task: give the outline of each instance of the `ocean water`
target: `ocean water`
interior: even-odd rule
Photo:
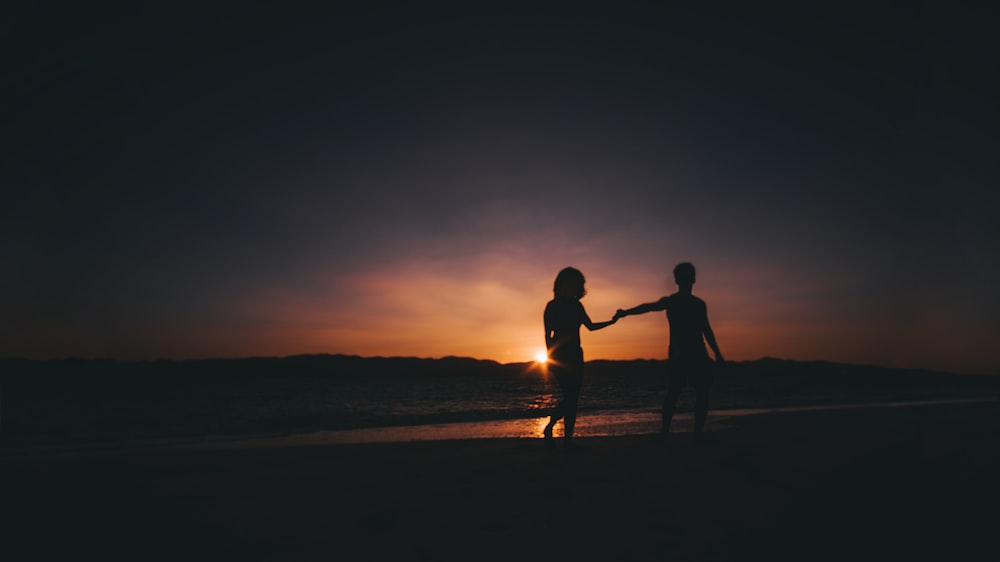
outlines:
[[[52,374],[47,370],[0,378],[0,434],[4,448],[153,439],[191,439],[212,440],[251,436],[327,435],[327,439],[354,439],[359,434],[371,439],[394,433],[390,428],[421,427],[451,435],[480,431],[496,436],[540,434],[546,418],[561,396],[558,385],[535,365],[472,365],[440,374],[436,363],[431,370],[405,363],[403,370],[366,369],[331,372],[326,362],[313,369],[275,361],[266,371],[247,369],[254,363],[204,364],[197,369],[167,365],[161,373],[148,366],[86,364],[87,369]],[[825,364],[765,363],[733,363],[717,373],[710,406],[714,416],[729,411],[999,396],[1000,379],[864,369]],[[666,380],[662,362],[588,364],[579,404],[581,436],[656,431]],[[695,394],[689,389],[681,395],[675,420],[680,429],[689,423]]]

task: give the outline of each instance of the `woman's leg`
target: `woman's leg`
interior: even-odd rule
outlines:
[[[554,409],[549,422],[543,431],[545,439],[551,439],[553,427],[559,419],[564,419],[564,436],[566,443],[571,443],[575,426],[580,391],[582,384],[582,378],[583,366],[582,361],[561,361],[558,368],[553,368],[551,372],[561,388],[563,397]]]
[[[557,404],[553,410],[550,420],[543,430],[543,434],[546,439],[551,439],[554,425],[564,416],[564,399]]]
[[[564,436],[566,444],[571,442],[575,426],[581,383],[576,381],[574,384],[567,384],[564,390],[564,399],[563,404],[565,404],[564,413],[565,417],[564,428]]]
[[[543,430],[543,434],[546,439],[551,439],[554,426],[557,422],[565,416],[566,410],[567,394],[566,390],[567,384],[567,375],[563,372],[561,367],[552,366],[550,372],[559,385],[563,395],[553,410],[549,421]]]

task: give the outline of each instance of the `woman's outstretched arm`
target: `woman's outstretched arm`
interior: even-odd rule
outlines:
[[[584,311],[583,318],[583,324],[588,330],[593,331],[599,330],[614,324],[615,324],[619,318],[615,317],[610,320],[602,322],[592,322],[588,315]]]
[[[591,331],[599,330],[614,324],[617,322],[617,317],[607,321],[594,323],[589,321],[584,325]]]

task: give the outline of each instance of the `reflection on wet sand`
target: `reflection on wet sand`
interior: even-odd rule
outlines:
[[[324,445],[499,438],[540,438],[549,417],[538,418],[454,423],[347,430],[321,431],[292,435],[195,444],[196,448],[243,448]],[[599,437],[652,434],[660,431],[661,415],[658,410],[648,411],[620,410],[582,414],[577,421],[576,434],[580,437]],[[869,408],[900,407],[936,404],[951,404],[996,401],[992,398],[978,399],[937,400],[813,406],[801,406],[769,408],[717,410],[710,413],[706,431],[716,431],[724,429],[732,418],[767,413]],[[675,431],[691,431],[694,422],[692,412],[675,416]],[[562,423],[556,425],[554,435],[561,436]]]
[[[204,450],[273,448],[378,443],[472,439],[542,439],[542,431],[549,420],[548,416],[534,418],[340,430],[325,430],[290,434],[249,437],[237,436],[218,436],[181,440],[143,440],[70,446],[34,447],[19,451],[7,451],[0,459],[0,463],[43,458],[73,457],[116,454],[126,451],[143,450]],[[642,411],[630,410],[602,410],[583,414],[577,420],[576,434],[580,437],[606,437],[653,434],[660,431],[661,419],[659,410]],[[960,404],[996,402],[997,398],[934,400],[744,409],[715,410],[710,412],[706,432],[721,431],[736,423],[737,418],[759,414],[810,411],[874,408],[888,408],[942,404]],[[694,424],[693,413],[683,413],[675,416],[674,432],[691,432]],[[561,422],[554,427],[554,437],[561,437],[562,427]]]

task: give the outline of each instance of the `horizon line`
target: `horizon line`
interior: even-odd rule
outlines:
[[[162,357],[150,359],[124,359],[113,357],[95,357],[67,356],[58,358],[2,357],[0,361],[52,362],[84,361],[124,363],[162,363],[166,362],[181,363],[192,362],[266,360],[280,360],[313,357],[334,357],[355,358],[365,360],[414,360],[425,361],[464,360],[491,363],[502,366],[537,364],[537,361],[531,360],[505,362],[469,356],[449,355],[433,357],[427,357],[400,355],[364,355],[345,353],[318,352],[281,355],[220,356],[195,358],[174,358]],[[821,359],[790,359],[771,356],[762,356],[755,359],[733,360],[726,359],[726,363],[738,364],[765,361],[838,365],[860,368],[871,368],[946,373],[960,375],[989,376],[1000,376],[1000,373],[986,373],[965,372],[917,367],[891,366],[868,363],[854,363]],[[584,363],[623,363],[641,361],[666,362],[668,358],[647,358],[638,357],[627,359],[589,359]]]

